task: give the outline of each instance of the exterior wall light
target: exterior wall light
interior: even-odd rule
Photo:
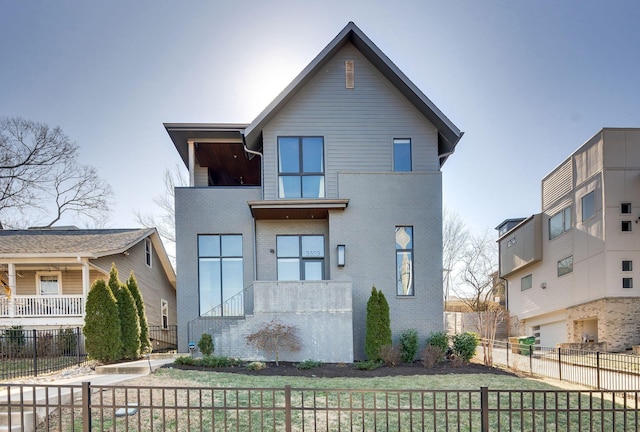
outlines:
[[[345,249],[345,245],[338,245],[337,248],[337,265],[341,267],[345,266],[345,253],[346,253]]]

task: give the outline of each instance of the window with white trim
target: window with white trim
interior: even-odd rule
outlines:
[[[39,295],[59,295],[61,292],[61,272],[36,272],[36,283]]]
[[[168,329],[169,326],[168,321],[168,303],[165,299],[161,299],[161,324],[163,329]]]
[[[152,267],[152,243],[150,239],[146,237],[145,242],[145,260],[146,264],[148,267]]]

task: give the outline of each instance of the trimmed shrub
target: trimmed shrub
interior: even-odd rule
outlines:
[[[196,366],[197,360],[201,360],[200,359],[196,359],[190,356],[179,356],[174,360],[174,364],[179,365],[183,365]]]
[[[201,360],[202,366],[214,368],[223,367],[227,367],[238,366],[240,365],[239,361],[233,358],[222,356],[205,355]]]
[[[132,270],[127,281],[127,286],[135,302],[140,326],[140,352],[144,354],[152,352],[151,340],[150,342],[149,329],[146,314],[143,298],[139,290],[136,279]]]
[[[86,342],[86,349],[89,356],[94,359],[104,362],[112,362],[120,359],[121,351],[121,332],[120,321],[116,299],[104,280],[100,279],[95,281],[90,290],[87,297],[84,331]]]
[[[443,353],[446,353],[449,347],[449,338],[445,332],[435,332],[428,337],[426,341],[426,346],[433,346],[437,347],[441,349]]]
[[[383,363],[380,361],[371,360],[368,360],[364,361],[360,361],[353,363],[353,367],[358,370],[374,370],[382,366]]]
[[[137,309],[133,298],[126,285],[121,285],[116,294],[117,301],[121,326],[122,348],[122,358],[130,360],[138,359],[140,356],[140,329]]]
[[[392,367],[397,366],[401,361],[401,350],[397,347],[390,345],[385,345],[380,348],[379,352],[382,360],[387,366]]]
[[[295,365],[297,366],[295,367],[300,370],[306,370],[320,367],[322,364],[322,362],[309,359]]]
[[[400,340],[400,346],[401,356],[402,362],[409,363],[413,362],[418,351],[418,334],[416,329],[406,329],[401,333]]]
[[[453,338],[453,350],[455,355],[462,361],[466,363],[474,356],[478,343],[478,338],[477,334],[470,332],[466,332],[461,334],[455,335]]]
[[[274,319],[268,323],[263,323],[258,331],[251,334],[246,337],[246,343],[259,350],[274,354],[276,366],[279,366],[279,354],[281,351],[298,352],[302,349],[302,344],[298,335],[298,328],[292,325],[282,323]]]
[[[203,333],[197,345],[201,353],[205,356],[211,356],[214,351],[214,344],[211,335],[207,333]]]
[[[367,311],[366,326],[365,345],[364,349],[368,359],[374,361],[380,361],[380,348],[385,345],[391,345],[392,343],[389,313],[389,307],[384,294],[373,286],[370,298],[367,303]]]

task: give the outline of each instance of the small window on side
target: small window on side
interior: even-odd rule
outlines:
[[[558,277],[571,273],[573,270],[573,256],[571,256],[557,262],[557,275]]]
[[[621,231],[626,232],[631,232],[632,230],[632,221],[622,221],[621,224]]]
[[[593,190],[591,192],[582,197],[581,201],[582,205],[582,220],[583,222],[595,215],[595,195]]]
[[[632,261],[630,260],[623,260],[622,263],[622,271],[628,272],[626,271],[632,271]]]
[[[521,279],[521,291],[524,291],[529,289],[532,288],[532,275],[530,274],[522,278]]]
[[[621,214],[631,214],[632,212],[632,207],[631,203],[627,202],[623,203],[621,203],[621,205],[620,210]]]
[[[622,281],[622,287],[625,288],[633,288],[633,279],[631,278],[623,278]]]
[[[393,139],[393,154],[394,172],[408,172],[412,171],[412,160],[411,156],[412,151],[411,146],[411,139]]]

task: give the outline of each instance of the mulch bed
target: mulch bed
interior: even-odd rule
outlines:
[[[330,378],[347,377],[357,378],[424,375],[463,374],[489,374],[513,376],[518,376],[510,372],[474,363],[458,366],[451,362],[443,362],[432,368],[424,368],[421,363],[403,364],[393,367],[382,366],[373,370],[358,370],[352,364],[336,363],[324,363],[318,367],[304,370],[296,367],[297,363],[281,362],[278,367],[273,363],[267,363],[267,368],[262,370],[251,370],[244,367],[228,367],[212,368],[197,366],[191,366],[171,364],[164,366],[176,369],[234,373],[256,376],[284,376]]]

